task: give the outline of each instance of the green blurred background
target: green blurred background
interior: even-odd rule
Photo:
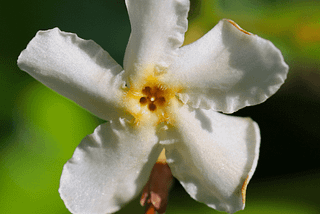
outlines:
[[[77,33],[81,38],[94,40],[110,53],[121,65],[130,31],[129,20],[123,0],[45,0],[32,0],[28,1],[0,1],[0,91],[1,95],[0,118],[0,212],[5,214],[28,213],[69,213],[59,196],[58,189],[63,164],[72,156],[74,150],[83,137],[93,132],[94,128],[104,122],[68,100],[43,86],[17,67],[16,61],[19,54],[38,31],[58,27],[64,31]],[[246,30],[270,40],[281,50],[290,69],[287,81],[275,95],[262,104],[241,110],[234,115],[252,117],[260,126],[262,139],[260,160],[254,177],[248,187],[246,210],[239,213],[255,213],[259,214],[280,213],[300,213],[313,214],[320,213],[320,112],[320,1],[280,0],[242,0],[238,1],[226,0],[193,0],[190,5],[189,30],[186,36],[186,44],[196,40],[213,27],[221,18],[228,18],[233,20]],[[170,196],[170,201],[167,213],[218,213],[191,199],[176,181]],[[136,199],[118,213],[144,213]]]

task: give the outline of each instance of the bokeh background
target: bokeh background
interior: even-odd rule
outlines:
[[[81,38],[94,40],[110,53],[112,57],[122,65],[124,53],[130,31],[129,20],[123,0],[31,0],[27,1],[0,1],[0,92],[1,96],[0,119],[0,213],[9,214],[23,213],[56,214],[65,214],[69,213],[59,196],[58,189],[63,164],[72,156],[74,150],[83,137],[91,133],[97,125],[104,122],[70,101],[43,86],[17,67],[16,61],[19,54],[38,31],[52,28],[57,26],[64,31],[77,33]],[[199,38],[214,26],[221,18],[228,18],[233,20],[246,30],[272,41],[282,52],[290,70],[287,80],[278,93],[262,104],[240,110],[235,115],[252,117],[260,126],[262,139],[260,160],[255,174],[248,187],[246,209],[238,213],[270,214],[274,213],[313,214],[320,213],[320,113],[320,1],[280,0],[192,0],[189,21],[189,30],[186,36],[186,44]],[[218,213],[203,204],[193,201],[176,181],[171,193],[167,213]],[[144,213],[136,199],[118,213]]]

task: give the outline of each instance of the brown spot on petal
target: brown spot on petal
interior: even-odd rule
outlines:
[[[248,35],[252,35],[252,34],[244,30],[237,24],[233,21],[231,20],[227,20],[227,21],[237,28],[239,30],[244,33]]]
[[[242,203],[245,204],[246,196],[246,191],[249,180],[249,175],[248,175],[242,186],[241,190],[242,196]]]

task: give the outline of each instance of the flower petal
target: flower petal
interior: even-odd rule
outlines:
[[[133,75],[151,65],[154,65],[159,72],[168,67],[171,63],[173,59],[177,54],[178,49],[182,44],[184,40],[184,34],[187,29],[187,16],[189,8],[189,0],[136,0],[134,1],[126,0],[126,3],[129,15],[132,30],[125,54],[124,65],[126,72],[126,74]]]
[[[181,183],[191,197],[198,201],[202,202],[215,209],[231,213],[235,212],[244,208],[246,187],[254,172],[256,167],[259,153],[260,135],[258,125],[249,118],[243,118],[224,115],[210,110],[202,110],[198,109],[191,112],[185,107],[182,107],[178,113],[176,124],[178,140],[171,144],[165,144],[167,161],[173,174]]]
[[[32,76],[50,88],[80,105],[99,117],[106,120],[113,118],[118,114],[115,108],[120,108],[120,103],[122,92],[120,89],[123,83],[121,79],[122,69],[111,57],[111,56],[92,40],[84,40],[77,37],[77,35],[60,31],[58,28],[45,31],[39,31],[35,37],[30,42],[27,47],[20,55],[18,59],[18,66],[23,70],[27,72]]]
[[[288,67],[284,61],[280,51],[269,41],[247,32],[243,30],[231,20],[221,20],[213,29],[197,41],[180,49],[180,57],[170,69],[171,74],[168,79],[180,81],[186,88],[185,93],[179,94],[181,100],[195,108],[212,109],[216,111],[221,111],[225,113],[232,113],[243,107],[260,103],[264,101],[276,92],[283,83],[286,78]]]
[[[85,137],[75,151],[73,157],[65,164],[61,178],[59,192],[67,207],[72,213],[89,213],[102,214],[115,212],[121,208],[121,206],[129,201],[139,194],[143,187],[147,182],[151,171],[162,149],[161,145],[157,143],[158,139],[155,134],[155,128],[150,128],[140,129],[129,124],[122,119],[118,121],[113,121],[99,126],[92,134]]]

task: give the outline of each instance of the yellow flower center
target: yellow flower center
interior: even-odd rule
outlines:
[[[149,72],[148,76],[131,84],[129,88],[124,97],[124,102],[126,106],[127,110],[134,118],[134,124],[137,125],[145,124],[146,125],[157,125],[162,122],[166,122],[172,124],[174,118],[171,116],[172,110],[171,108],[173,103],[177,101],[176,94],[181,91],[181,87],[175,86],[170,86],[166,84],[161,81],[161,75],[156,77],[153,73]]]
[[[155,111],[157,108],[158,107],[163,107],[166,101],[165,96],[166,94],[164,89],[157,86],[155,87],[154,87],[147,86],[142,89],[143,98],[142,96],[139,101],[141,105],[147,105],[149,110],[151,111]]]

